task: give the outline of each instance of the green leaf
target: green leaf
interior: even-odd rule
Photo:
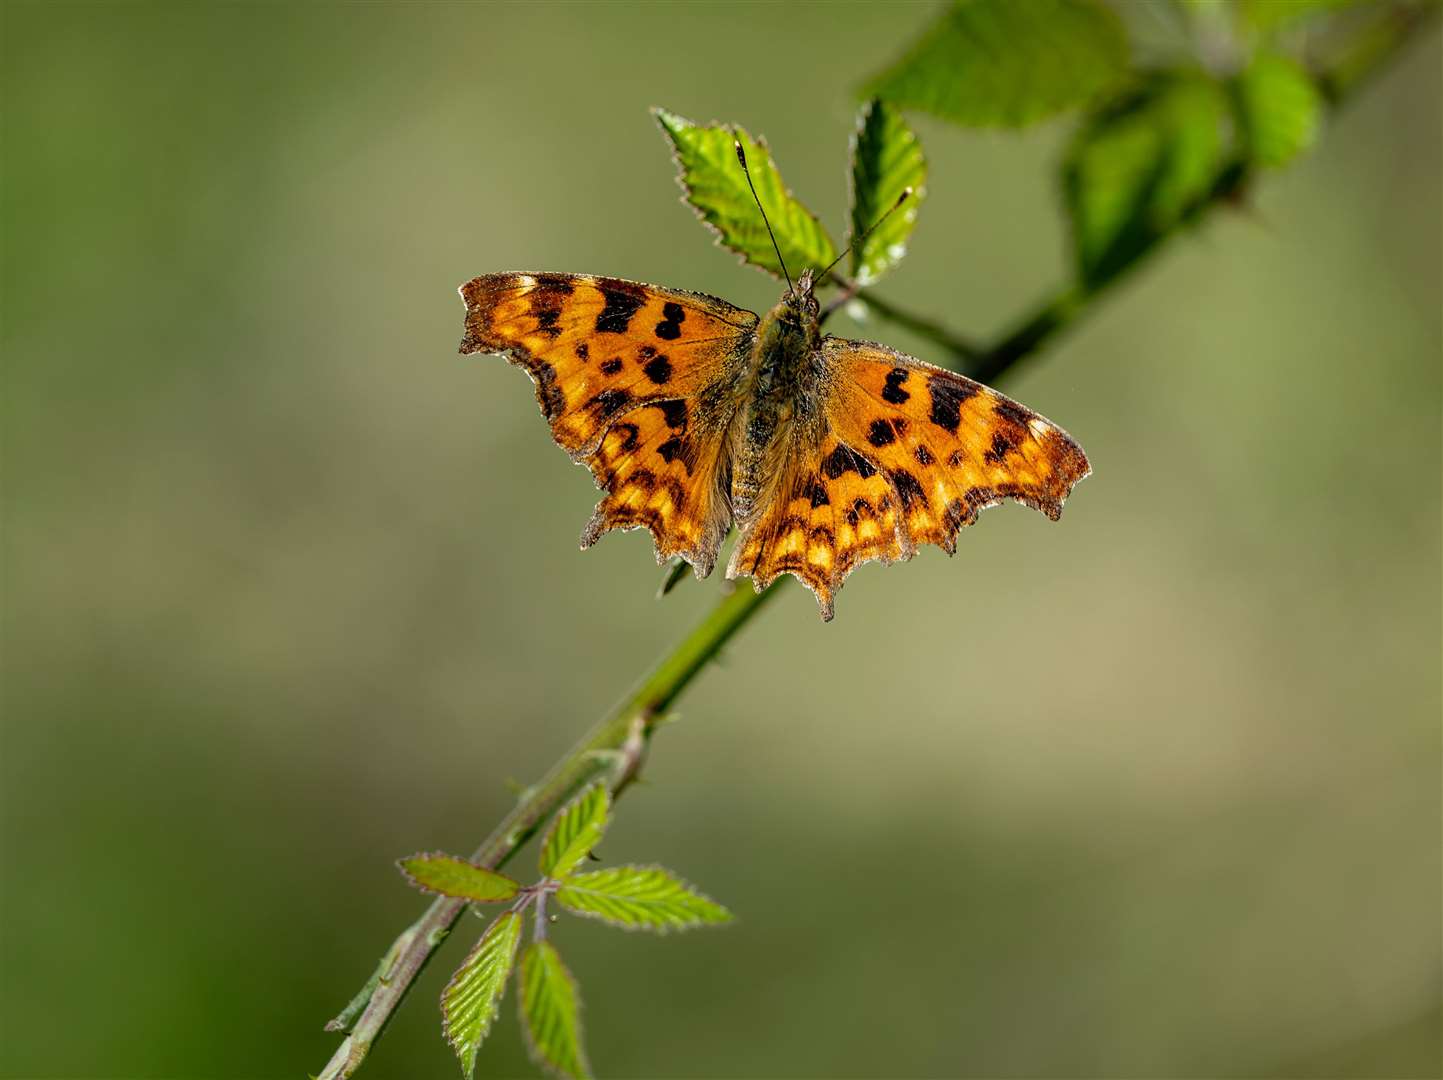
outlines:
[[[530,945],[523,956],[520,971],[523,1028],[532,1059],[538,1065],[561,1076],[579,1079],[591,1076],[582,1041],[579,992],[576,982],[560,958],[555,948],[548,941],[537,941]]]
[[[702,126],[658,107],[652,111],[672,145],[685,200],[716,235],[719,244],[737,253],[742,259],[780,278],[781,268],[735,152],[734,142],[742,142],[756,192],[774,231],[780,251],[794,280],[805,267],[824,268],[836,257],[835,245],[817,218],[786,188],[764,140],[754,139],[742,129],[718,125]]]
[[[598,919],[616,927],[662,932],[731,921],[731,913],[661,867],[621,866],[572,876],[556,894],[557,901],[575,914]]]
[[[1109,9],[1089,0],[958,0],[935,22],[900,60],[865,84],[864,96],[882,98],[900,107],[922,110],[964,126],[1021,127],[1070,107],[1084,104],[1114,83],[1127,68],[1127,40],[1121,23]]]
[[[434,853],[419,853],[398,861],[398,865],[405,876],[418,887],[428,892],[478,902],[495,902],[513,899],[520,891],[519,883],[507,876],[452,855],[438,852]]]
[[[852,140],[851,209],[848,242],[852,244],[851,267],[854,279],[864,286],[872,283],[904,257],[906,243],[914,227],[919,204],[925,196],[926,164],[918,139],[899,114],[876,100],[864,107]],[[898,200],[909,187],[913,193],[904,204],[859,244],[853,242],[896,205]]]
[[[1312,145],[1317,136],[1322,112],[1322,100],[1318,90],[1305,71],[1294,60],[1276,53],[1260,52],[1234,82],[1235,101],[1241,138],[1253,161],[1266,167],[1281,167]]]
[[[582,862],[599,843],[607,824],[611,797],[604,785],[597,783],[591,785],[562,809],[557,815],[543,842],[540,858],[540,870],[543,875],[556,879],[565,878]]]
[[[1158,235],[1186,218],[1209,192],[1222,168],[1227,100],[1222,88],[1202,72],[1177,71],[1151,75],[1130,93],[1089,117],[1074,138],[1063,164],[1064,195],[1071,218],[1073,245],[1079,274],[1086,284],[1104,281],[1139,254]]]
[[[508,912],[501,915],[491,924],[443,991],[441,999],[445,1036],[457,1054],[465,1076],[470,1077],[474,1071],[477,1051],[487,1035],[497,1014],[506,983],[514,964],[522,928],[521,915],[516,912]]]
[[[1283,28],[1297,22],[1323,15],[1357,4],[1361,0],[1238,0],[1235,10],[1240,21],[1257,31],[1265,33]]]

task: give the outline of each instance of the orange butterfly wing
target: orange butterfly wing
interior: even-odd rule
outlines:
[[[919,545],[932,543],[952,554],[959,529],[974,522],[979,512],[1010,497],[1057,519],[1072,486],[1091,472],[1084,451],[1060,428],[1025,407],[979,383],[876,344],[828,337],[823,340],[820,406],[825,424],[822,438],[795,446],[774,502],[737,546],[728,573],[751,575],[760,588],[782,573],[793,573],[817,594],[824,618],[831,618],[834,595],[853,568],[874,558],[889,562],[912,557]]]
[[[557,443],[576,460],[588,463],[598,484],[606,493],[581,538],[585,548],[610,529],[647,527],[654,537],[658,561],[678,555],[692,563],[700,577],[710,572],[731,518],[724,490],[724,434],[736,406],[729,392],[743,375],[757,324],[757,316],[713,297],[610,278],[550,273],[497,273],[476,278],[460,288],[467,310],[461,353],[500,352],[532,376],[539,405]]]
[[[829,431],[816,446],[798,440],[776,485],[775,494],[756,522],[739,537],[727,568],[727,577],[750,576],[759,591],[786,572],[794,575],[817,595],[824,621],[833,618],[833,596],[853,567],[877,558],[889,563],[907,555],[898,541],[899,505],[894,487],[887,478],[866,456],[855,452]]]

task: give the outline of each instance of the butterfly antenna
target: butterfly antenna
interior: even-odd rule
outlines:
[[[734,139],[735,152],[772,243],[788,286],[789,292],[793,292],[794,288],[781,254],[780,249],[761,203],[750,174],[743,146],[740,139]]]
[[[842,260],[855,247],[868,237],[878,228],[914,194],[914,189],[908,185],[891,207],[859,236],[853,238],[845,250],[824,270],[817,277],[814,283],[818,287],[826,277]]]

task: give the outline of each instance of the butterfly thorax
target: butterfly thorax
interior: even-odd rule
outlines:
[[[732,437],[734,450],[731,495],[733,514],[740,527],[754,520],[759,507],[766,505],[783,475],[789,448],[799,439],[817,438],[821,420],[819,400],[822,356],[819,306],[813,294],[809,271],[759,323],[745,383],[738,388],[740,400]]]

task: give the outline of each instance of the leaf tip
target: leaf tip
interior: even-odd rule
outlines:
[[[649,112],[668,135],[674,137],[682,130],[694,126],[692,122],[678,114],[662,106],[650,106]]]

